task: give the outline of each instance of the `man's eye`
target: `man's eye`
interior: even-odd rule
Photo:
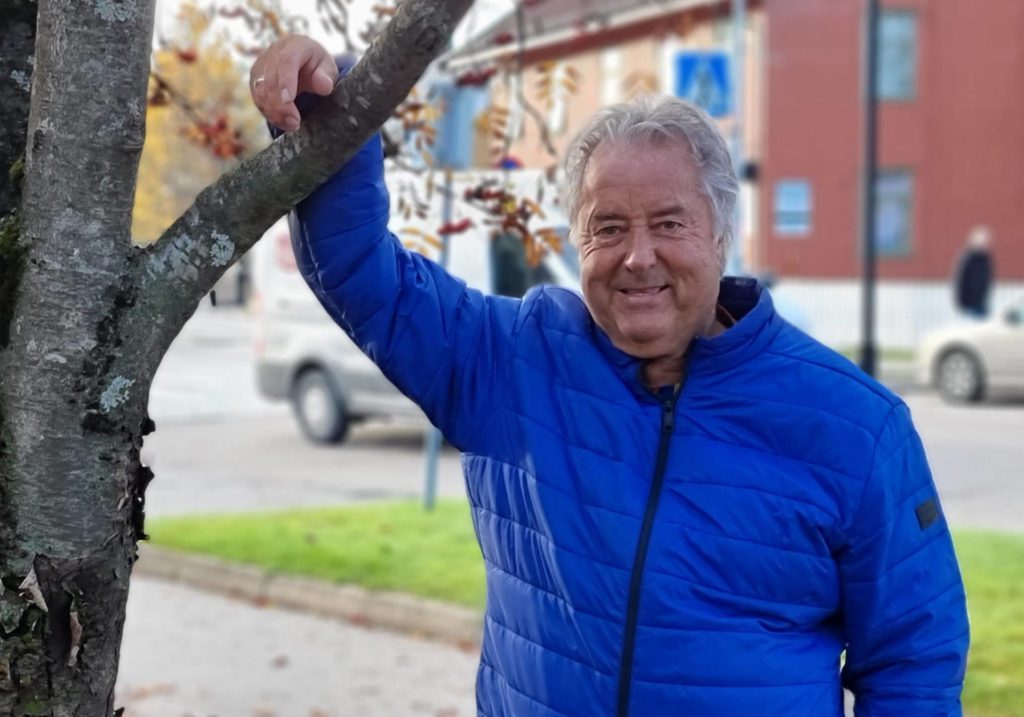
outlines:
[[[610,237],[618,235],[621,231],[622,227],[613,225],[611,226],[605,226],[597,228],[594,232],[595,236]]]
[[[660,222],[657,226],[658,228],[670,231],[677,231],[683,228],[683,223],[673,220],[667,220]]]

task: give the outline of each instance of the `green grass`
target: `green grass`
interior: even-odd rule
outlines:
[[[972,640],[964,698],[965,711],[973,717],[1022,717],[1024,713],[1024,536],[974,531],[957,531],[955,541],[968,596],[968,608],[971,620]]]
[[[401,591],[480,608],[485,604],[484,567],[471,525],[468,505],[461,501],[439,501],[434,511],[428,514],[418,502],[375,503],[339,508],[293,510],[260,514],[197,516],[146,521],[153,543],[157,546],[212,555],[281,572],[315,577],[338,583],[354,583],[372,589]]]
[[[878,360],[889,362],[913,362],[916,355],[914,349],[896,348],[883,348],[878,348]],[[860,348],[856,346],[838,347],[838,352],[852,361],[857,362],[860,356]]]
[[[213,555],[285,573],[306,575],[341,583],[355,583],[371,589],[402,591],[478,608],[484,605],[484,570],[470,522],[469,509],[463,501],[441,501],[433,513],[426,513],[417,502],[379,503],[339,508],[295,510],[276,513],[204,516],[151,520],[152,542],[158,546]],[[970,717],[1024,717],[1024,536],[964,530],[956,533],[956,544],[968,592],[972,631],[972,644],[964,703]]]

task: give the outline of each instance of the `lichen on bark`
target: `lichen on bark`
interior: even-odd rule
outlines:
[[[21,223],[16,212],[0,217],[0,351],[9,344],[11,324],[13,320],[18,288],[25,264],[26,250],[20,239]],[[2,406],[0,406],[0,421],[2,421]]]

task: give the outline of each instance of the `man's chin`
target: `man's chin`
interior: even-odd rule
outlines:
[[[628,332],[621,332],[613,342],[619,349],[630,355],[640,359],[650,359],[665,355],[670,348],[665,341],[666,332],[654,330],[636,330]]]

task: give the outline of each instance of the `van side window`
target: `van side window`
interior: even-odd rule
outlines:
[[[554,283],[555,278],[543,263],[531,268],[527,262],[525,249],[522,239],[517,233],[507,232],[498,232],[493,235],[490,247],[492,280],[493,292],[498,295],[520,298],[532,287],[538,284]]]

